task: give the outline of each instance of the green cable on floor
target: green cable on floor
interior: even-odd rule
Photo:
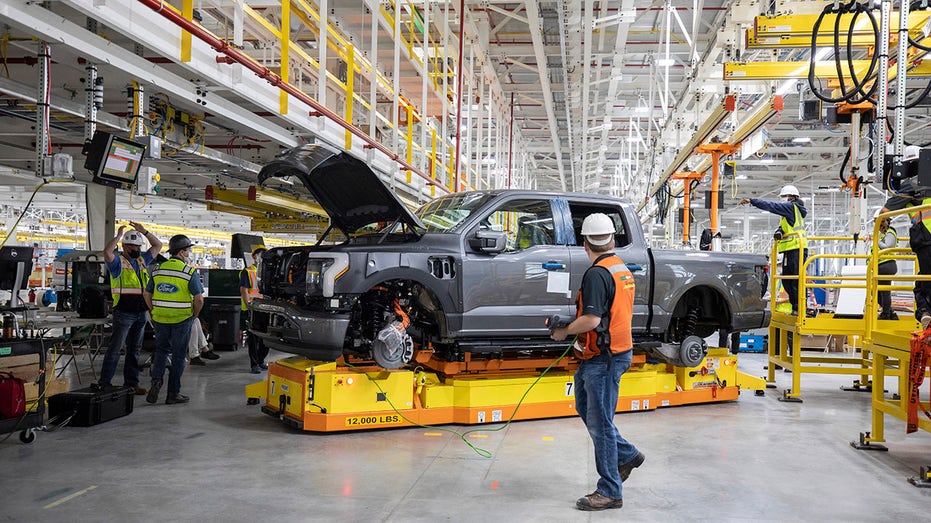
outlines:
[[[372,378],[363,370],[347,362],[346,365],[365,375],[385,397],[385,398],[392,410],[396,413],[405,421],[414,426],[446,432],[456,435],[469,447],[478,455],[485,458],[492,458],[494,454],[489,451],[477,446],[466,439],[467,435],[479,432],[496,432],[502,430],[510,425],[527,395],[557,362],[566,356],[572,348],[577,338],[577,335],[571,341],[561,355],[554,360],[534,381],[523,394],[514,409],[513,413],[505,423],[499,427],[495,428],[480,428],[468,430],[463,432],[438,426],[420,424],[411,420],[398,410],[386,393],[380,386],[377,381]]]

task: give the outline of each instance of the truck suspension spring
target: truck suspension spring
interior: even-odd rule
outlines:
[[[693,304],[689,306],[688,312],[684,319],[684,337],[692,335],[695,331],[698,324],[700,309],[697,305]]]

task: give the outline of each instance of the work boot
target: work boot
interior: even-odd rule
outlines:
[[[261,367],[260,369],[259,365],[252,365],[251,368],[250,372],[253,374],[261,374]]]
[[[261,370],[266,370],[268,369],[268,365],[264,362],[263,362],[258,365]]]
[[[632,470],[642,465],[645,459],[645,455],[640,451],[636,456],[626,463],[619,465],[618,469],[622,482],[626,481],[631,474]]]
[[[620,508],[624,505],[622,499],[615,499],[609,498],[596,491],[591,494],[585,496],[577,500],[576,505],[577,509],[585,511],[598,511],[608,509]]]
[[[201,352],[200,357],[203,358],[210,360],[216,360],[220,358],[220,356],[213,351],[211,350],[207,350],[209,351]]]
[[[206,365],[205,361],[202,360],[201,357],[195,357],[190,359],[190,363],[191,365],[204,366]]]
[[[150,388],[146,397],[146,401],[151,404],[153,404],[157,402],[160,389],[164,381],[160,379],[153,379]]]
[[[169,394],[165,402],[167,404],[180,404],[189,402],[189,397],[179,393],[177,394]]]
[[[147,389],[141,387],[137,384],[135,385],[124,385],[124,388],[127,388],[132,389],[134,394],[137,395],[144,395],[147,393]]]

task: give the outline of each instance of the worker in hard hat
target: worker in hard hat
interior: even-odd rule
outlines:
[[[139,386],[139,371],[141,367],[139,360],[147,318],[148,309],[143,297],[143,292],[149,277],[146,267],[161,250],[163,243],[138,222],[129,221],[132,230],[126,230],[126,226],[120,226],[116,235],[105,246],[103,255],[110,277],[111,292],[113,303],[112,333],[96,386],[102,389],[110,387],[118,365],[121,351],[125,344],[125,358],[123,372],[123,387],[132,388],[137,395],[146,394],[146,389]],[[114,254],[118,240],[122,247],[119,255]],[[150,245],[149,249],[143,250],[147,239]]]
[[[922,211],[909,211],[908,214],[911,220],[911,225],[909,229],[909,244],[917,259],[918,265],[917,275],[931,275],[931,211],[926,210]],[[927,329],[931,322],[931,281],[916,280],[914,288],[915,312],[915,318],[920,321],[922,328]],[[931,197],[914,196],[902,194],[889,197],[880,212],[885,213],[890,211],[922,206],[931,204]]]
[[[252,324],[250,315],[249,304],[256,298],[261,297],[258,286],[258,267],[261,261],[261,256],[267,250],[265,246],[260,244],[252,249],[252,263],[240,272],[241,315],[240,319],[241,329],[245,332],[250,362],[250,373],[258,374],[269,367],[265,362],[269,350],[256,336],[249,333],[249,328]]]
[[[585,217],[580,234],[584,237],[584,247],[593,265],[585,272],[577,297],[576,318],[567,327],[554,329],[551,338],[559,341],[575,335],[575,355],[582,360],[574,376],[576,408],[593,441],[596,469],[600,477],[595,492],[577,499],[576,504],[577,509],[588,511],[619,508],[623,507],[622,486],[632,471],[644,462],[644,455],[620,434],[614,422],[621,376],[630,367],[632,360],[632,338],[631,327],[635,287],[633,275],[614,251],[617,226],[610,217],[602,213],[595,213]]]
[[[893,248],[897,246],[898,240],[897,231],[891,225],[891,219],[889,216],[881,217],[877,239],[878,250],[883,250]],[[892,308],[891,297],[891,291],[878,291],[878,303],[881,309],[878,319],[883,320],[894,320],[898,318]],[[897,266],[896,261],[888,256],[878,258],[877,271],[879,275],[893,275],[897,273]],[[891,280],[879,280],[878,285],[890,285]],[[881,208],[874,213],[874,220],[880,219]],[[864,241],[871,244],[872,240],[871,235],[865,235]]]
[[[192,331],[192,322],[196,321],[204,303],[203,286],[194,266],[189,264],[194,243],[187,236],[178,234],[169,239],[169,251],[171,258],[160,265],[153,273],[144,293],[145,300],[150,309],[155,330],[156,344],[156,356],[151,370],[152,382],[145,400],[149,403],[157,403],[169,354],[171,358],[166,404],[188,403],[189,397],[180,393],[181,378],[184,371],[189,342]]]
[[[797,189],[794,185],[785,185],[780,192],[780,196],[785,198],[786,202],[774,202],[753,198],[749,199],[745,198],[740,201],[741,205],[750,204],[760,209],[777,215],[781,217],[779,228],[774,237],[777,242],[777,252],[783,254],[782,273],[782,282],[792,301],[792,314],[798,314],[798,305],[805,306],[805,301],[799,292],[800,284],[798,278],[785,278],[797,276],[801,265],[807,257],[808,253],[807,244],[807,234],[804,221],[807,211]]]

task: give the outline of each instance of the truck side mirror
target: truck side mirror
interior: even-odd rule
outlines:
[[[491,254],[495,254],[503,252],[506,247],[507,234],[503,231],[499,231],[480,229],[469,239],[469,246],[476,251]]]

